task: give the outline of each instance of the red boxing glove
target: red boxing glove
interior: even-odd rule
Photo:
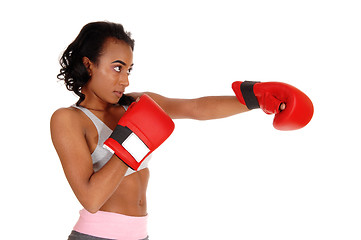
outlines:
[[[161,109],[159,105],[152,100],[149,96],[143,94],[138,102],[135,102],[131,104],[108,139],[104,143],[104,147],[116,155],[133,170],[137,170],[145,158],[157,148],[170,136],[174,129],[174,123],[170,117]]]
[[[266,114],[275,114],[273,125],[277,130],[297,130],[307,125],[310,121],[313,115],[314,109],[311,100],[300,90],[286,83],[274,82],[266,82],[266,83],[246,81],[244,82],[237,81],[232,83],[232,88],[240,102],[245,105],[250,109],[261,108]],[[281,103],[285,103],[286,107],[284,110],[280,110]]]

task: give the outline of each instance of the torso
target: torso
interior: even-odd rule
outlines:
[[[149,169],[146,168],[137,172],[124,177],[122,181],[111,197],[105,203],[100,209],[102,211],[113,212],[131,216],[143,216],[147,215],[146,197],[146,193],[149,177]],[[73,108],[81,115],[82,124],[84,127],[84,136],[88,145],[90,153],[94,151],[97,145],[98,139],[98,133],[96,128],[90,119],[80,110]],[[124,107],[118,106],[120,107],[114,107],[111,112],[108,113],[90,110],[95,115],[108,126],[112,131],[116,126],[118,121],[125,112]]]

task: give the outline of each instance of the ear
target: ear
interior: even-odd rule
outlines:
[[[91,77],[92,75],[92,70],[91,72],[92,64],[92,63],[89,58],[85,57],[83,57],[82,60],[84,65],[88,72]]]

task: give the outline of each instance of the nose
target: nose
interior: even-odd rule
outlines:
[[[129,85],[129,78],[128,74],[122,74],[119,79],[119,84],[125,86],[123,87],[128,87]]]

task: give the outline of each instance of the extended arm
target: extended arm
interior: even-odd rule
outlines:
[[[188,118],[202,120],[217,119],[231,116],[240,113],[245,112],[251,109],[260,108],[267,114],[275,114],[273,125],[277,130],[297,130],[307,125],[312,118],[314,109],[312,102],[307,95],[298,89],[286,83],[274,82],[261,83],[259,82],[241,82],[237,81],[231,85],[237,97],[231,96],[211,96],[192,99],[173,99],[164,97],[154,93],[146,93],[151,97],[173,118]],[[142,93],[134,93],[130,96],[139,97]]]
[[[192,99],[186,99],[168,98],[161,95],[149,92],[143,93],[134,93],[128,94],[135,98],[139,97],[143,94],[149,95],[152,99],[158,103],[171,118],[176,119],[186,119],[207,120],[223,118],[231,116],[248,111],[247,107],[239,102],[235,96],[209,96]]]

